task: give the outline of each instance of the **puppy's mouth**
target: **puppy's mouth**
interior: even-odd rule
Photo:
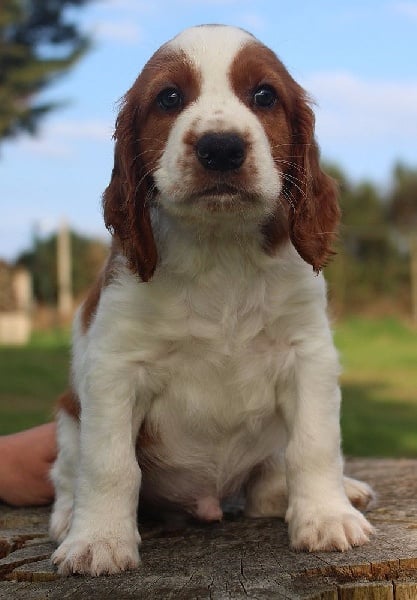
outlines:
[[[170,192],[160,194],[159,190],[155,187],[156,194],[155,198],[156,202],[160,202],[169,210],[186,217],[192,215],[196,218],[204,218],[203,215],[228,216],[233,219],[236,214],[248,215],[263,213],[264,207],[262,195],[254,190],[228,182],[220,181],[216,182],[209,182],[205,185],[194,185],[190,191],[186,186],[178,186]]]
[[[259,204],[259,199],[257,195],[230,184],[226,183],[219,183],[208,187],[195,192],[188,197],[187,202],[188,206],[192,205],[201,207],[205,211],[209,213],[232,214],[244,210],[245,212],[252,207]]]
[[[238,196],[242,197],[243,195],[241,190],[234,186],[226,183],[219,183],[217,184],[194,193],[190,197],[190,201],[197,200],[209,200],[211,199],[220,200],[224,199],[229,200],[233,198]]]

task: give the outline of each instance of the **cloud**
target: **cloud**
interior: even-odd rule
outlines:
[[[314,74],[303,80],[303,85],[311,94],[318,104],[317,116],[321,133],[331,138],[339,137],[365,139],[371,136],[374,140],[388,137],[407,140],[417,137],[417,81],[397,81],[363,80],[351,74],[342,72],[327,72]]]
[[[234,4],[238,4],[241,5],[248,0],[178,0],[182,4],[194,5],[205,6],[210,6],[217,5],[222,6]]]
[[[391,9],[395,12],[410,19],[417,21],[417,3],[409,1],[399,1],[391,3]]]
[[[50,133],[54,136],[58,136],[66,138],[87,140],[94,141],[106,141],[110,139],[113,131],[113,126],[107,122],[100,120],[66,120],[64,121],[58,121],[49,127]]]
[[[145,2],[138,0],[107,0],[106,7],[112,9],[114,8],[118,10],[127,11],[133,13],[144,13],[149,12],[150,6],[150,2]]]
[[[143,34],[140,24],[143,20],[144,16],[148,16],[155,13],[157,2],[153,3],[145,2],[138,0],[107,0],[106,2],[95,4],[86,12],[87,16],[85,22],[86,29],[96,39],[120,43],[130,46],[139,44],[143,38]]]
[[[257,32],[261,31],[265,29],[266,23],[265,19],[260,14],[254,13],[243,13],[238,19],[239,24],[251,31],[255,31]]]
[[[138,25],[131,21],[126,20],[120,21],[114,21],[104,20],[95,24],[93,30],[93,35],[96,37],[112,41],[121,42],[127,45],[135,45],[139,43],[142,37],[140,29]]]
[[[46,124],[39,135],[35,137],[23,136],[13,141],[14,146],[18,146],[22,150],[31,154],[57,158],[65,158],[72,155],[74,150],[74,143],[81,140],[92,142],[101,143],[110,141],[113,131],[113,125],[104,121],[98,120],[60,120]]]

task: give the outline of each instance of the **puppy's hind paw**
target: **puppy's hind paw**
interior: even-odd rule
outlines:
[[[311,510],[296,512],[289,520],[289,531],[292,548],[296,550],[319,551],[346,551],[355,546],[360,546],[368,542],[370,536],[375,530],[361,513],[349,505],[340,510],[324,512],[319,511],[315,512]]]
[[[346,476],[343,478],[344,488],[347,496],[354,507],[362,511],[366,509],[371,502],[375,500],[375,494],[371,487],[366,483]]]

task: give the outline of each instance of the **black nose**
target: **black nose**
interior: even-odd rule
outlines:
[[[243,164],[246,154],[246,145],[243,139],[239,135],[232,133],[207,133],[200,138],[196,145],[196,153],[199,160],[205,169],[220,171],[226,171],[238,169]]]

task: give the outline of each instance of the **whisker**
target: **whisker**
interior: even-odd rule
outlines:
[[[289,166],[300,172],[305,175],[306,173],[306,169],[300,165],[294,162],[283,159],[279,159],[275,161],[279,164],[284,164]]]
[[[150,175],[155,171],[155,167],[148,169],[143,175],[138,182],[135,187],[135,193],[137,192],[140,186],[146,178]]]
[[[305,199],[308,197],[305,191],[297,184],[300,183],[298,179],[292,176],[287,174],[283,174],[283,179],[289,181],[300,193]]]

